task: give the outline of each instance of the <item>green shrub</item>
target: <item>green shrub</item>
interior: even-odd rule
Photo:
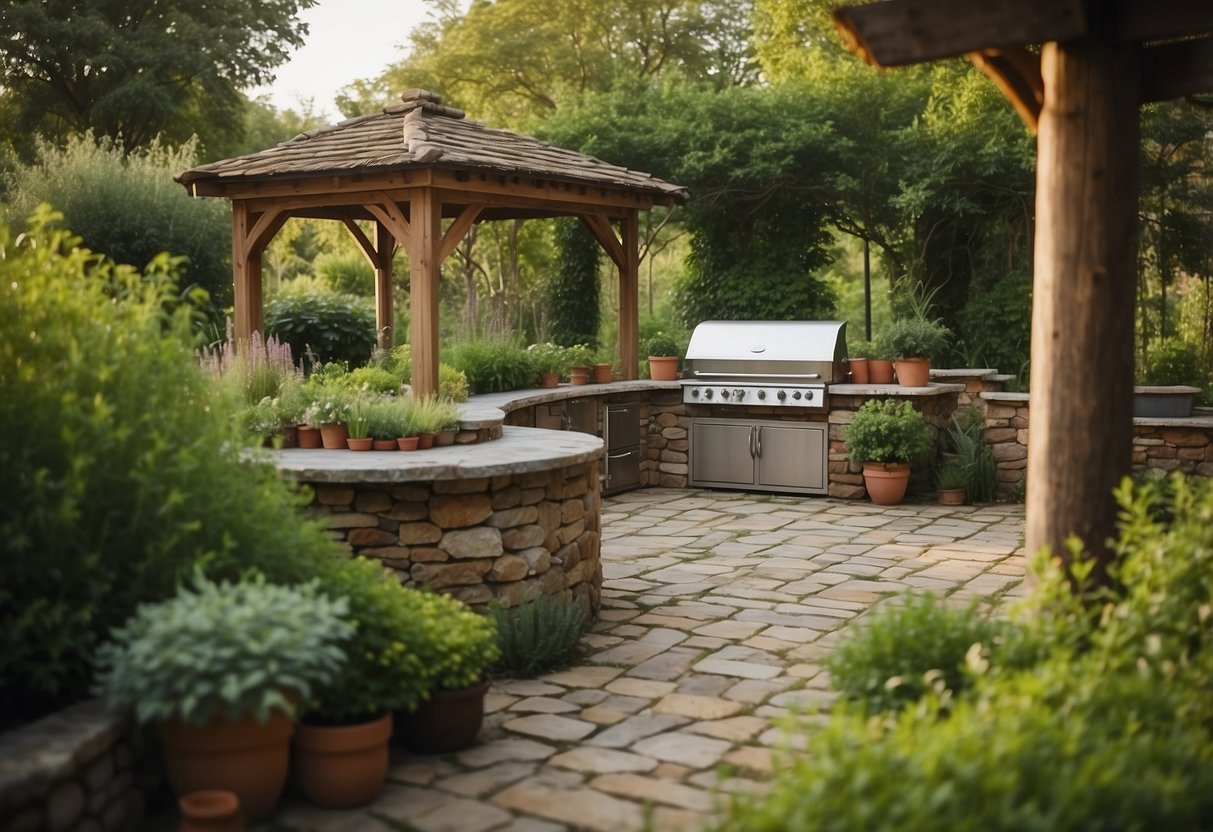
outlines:
[[[963,691],[967,681],[964,671],[966,656],[974,645],[990,647],[1003,639],[1007,625],[993,621],[981,613],[976,602],[962,608],[950,607],[930,593],[905,595],[896,602],[884,605],[858,626],[851,629],[825,661],[833,687],[845,697],[872,711],[890,710],[918,700],[928,690]]]
[[[395,398],[379,398],[364,405],[368,434],[374,439],[386,440],[411,435],[413,431],[407,417],[407,411],[403,400]]]
[[[355,368],[345,378],[347,384],[355,390],[361,390],[372,393],[394,395],[401,392],[402,383],[401,378],[388,369],[372,366]]]
[[[6,178],[8,211],[1,219],[13,227],[23,227],[40,203],[48,203],[63,214],[62,226],[73,230],[91,250],[103,252],[114,261],[142,269],[163,251],[186,258],[178,280],[178,294],[191,284],[206,290],[215,311],[230,305],[232,293],[230,210],[223,200],[192,198],[172,177],[196,164],[196,141],[176,149],[156,144],[127,154],[107,139],[95,140],[90,134],[69,139],[62,149],[40,141],[32,165],[18,164]]]
[[[936,477],[937,487],[941,490],[967,489],[970,481],[970,467],[957,458],[948,458],[939,466]]]
[[[6,719],[22,719],[88,695],[93,650],[111,629],[129,618],[139,603],[168,598],[199,562],[212,577],[235,578],[246,569],[272,562],[304,579],[318,559],[331,557],[335,547],[319,524],[299,516],[300,497],[291,493],[271,466],[240,456],[244,442],[227,403],[197,367],[187,313],[165,302],[174,295],[166,259],[160,259],[143,275],[104,263],[65,231],[48,231],[44,214],[17,243],[0,226],[0,428],[9,439],[0,444],[0,554],[6,569],[0,585],[0,699]]]
[[[1150,352],[1147,365],[1142,377],[1142,383],[1151,386],[1164,386],[1181,385],[1202,387],[1206,380],[1201,377],[1199,358],[1196,347],[1178,338],[1164,338],[1154,345]]]
[[[460,370],[445,363],[439,363],[439,383],[438,396],[443,400],[454,403],[459,403],[467,401],[469,394],[469,383],[466,375]]]
[[[375,282],[374,271],[364,256],[356,252],[326,252],[317,256],[312,264],[315,274],[319,277],[336,293],[364,297],[373,297],[375,293]]]
[[[196,725],[251,716],[265,724],[273,710],[295,711],[287,696],[294,692],[306,703],[317,688],[349,672],[342,667],[347,655],[342,645],[355,631],[346,617],[347,603],[320,595],[316,582],[295,588],[267,584],[263,577],[239,583],[211,583],[198,573],[191,588],[182,588],[172,600],[141,605],[134,616],[111,633],[111,639],[97,651],[98,684],[113,709],[132,710],[140,724],[177,719]]]
[[[984,419],[975,406],[970,405],[963,413],[959,411],[953,413],[948,426],[948,439],[954,453],[954,459],[968,472],[965,487],[967,500],[976,503],[990,502],[993,498],[997,484],[997,464],[992,450],[986,441]]]
[[[529,345],[526,350],[526,358],[529,364],[531,375],[553,373],[559,374],[565,372],[569,365],[566,348],[560,346],[551,342],[543,342]]]
[[[849,446],[848,453],[850,459],[861,462],[906,462],[916,459],[928,451],[932,444],[932,431],[922,414],[917,411],[910,402],[890,400],[870,400],[864,403],[855,414],[852,423],[846,427],[846,440]]]
[[[475,394],[493,393],[530,387],[534,381],[534,373],[526,351],[515,339],[478,339],[458,343],[452,346],[448,354],[450,363],[465,374],[471,392]]]
[[[661,331],[644,340],[640,345],[640,355],[645,356],[680,356],[681,352],[677,340]]]
[[[580,221],[574,218],[566,218],[555,221],[554,237],[558,254],[554,273],[549,279],[545,288],[551,337],[554,342],[567,346],[582,343],[597,344],[600,320],[600,296],[598,266],[602,248]]]
[[[507,607],[496,604],[490,608],[496,627],[501,657],[495,669],[502,674],[515,678],[527,678],[567,664],[588,624],[583,607],[566,599],[552,596],[540,596],[513,607]]]
[[[376,350],[371,359],[370,365],[391,372],[404,383],[411,382],[412,373],[411,348],[408,343],[394,346],[390,351]],[[439,367],[439,382],[438,397],[453,402],[462,402],[467,400],[469,393],[469,376],[459,367],[440,362]],[[481,390],[477,392],[489,392]]]
[[[407,397],[404,404],[407,421],[415,433],[437,433],[444,430],[457,428],[459,424],[458,408],[451,402],[435,397]]]
[[[376,319],[373,302],[357,296],[341,294],[322,295],[321,294],[282,294],[265,305],[265,325],[267,332],[290,346],[294,355],[325,363],[337,361],[353,365],[366,364],[374,348]]]
[[[409,646],[416,651],[424,668],[427,692],[439,689],[460,689],[479,683],[499,655],[494,621],[489,617],[476,613],[461,601],[429,591],[409,590],[405,598],[410,608],[409,616],[414,625]]]
[[[947,345],[950,333],[947,327],[936,321],[918,318],[905,318],[891,322],[877,337],[878,352],[897,358],[926,357],[936,361]]]
[[[1026,391],[1028,375],[1024,370],[1028,364],[1030,343],[1032,292],[1032,281],[1030,275],[1009,275],[985,287],[972,289],[960,315],[961,344],[970,366],[995,368],[1007,373],[1018,373]]]

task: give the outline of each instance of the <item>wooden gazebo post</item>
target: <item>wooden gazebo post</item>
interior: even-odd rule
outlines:
[[[1148,47],[1143,42],[1206,34],[1213,30],[1213,6],[1181,0],[994,0],[980,4],[962,0],[889,0],[871,5],[837,9],[834,18],[856,52],[874,65],[898,66],[965,54],[999,85],[1031,127],[1039,121],[1030,429],[1027,501],[1027,547],[1031,552],[1047,545],[1066,558],[1065,540],[1076,534],[1106,567],[1117,518],[1112,489],[1131,468],[1135,249],[1140,144],[1138,107],[1142,102],[1213,90],[1213,42],[1207,37]],[[1043,42],[1043,60],[1023,47]]]

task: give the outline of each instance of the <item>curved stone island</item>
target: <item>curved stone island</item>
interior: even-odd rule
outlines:
[[[599,469],[603,440],[587,434],[505,426],[495,441],[410,452],[360,452],[290,449],[268,452],[281,473],[313,488],[313,510],[326,514],[329,528],[353,553],[377,559],[396,572],[405,584],[435,588],[482,610],[494,597],[511,604],[542,595],[572,597],[593,616],[599,609],[601,584]]]

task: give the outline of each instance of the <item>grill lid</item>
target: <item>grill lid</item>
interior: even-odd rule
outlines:
[[[844,380],[846,352],[845,332],[846,321],[705,321],[695,328],[688,346],[683,377],[696,378],[728,377],[778,380],[796,383],[830,383]]]

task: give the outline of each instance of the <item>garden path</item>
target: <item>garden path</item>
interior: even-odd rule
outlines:
[[[668,832],[696,829],[712,817],[725,792],[759,793],[788,737],[776,723],[791,709],[816,711],[832,701],[827,678],[818,664],[843,627],[890,595],[907,589],[930,590],[963,600],[1023,592],[1022,505],[947,507],[918,503],[889,508],[861,502],[692,490],[646,489],[603,500],[603,611],[585,642],[588,655],[582,665],[533,680],[495,681],[478,745],[461,753],[431,757],[394,753],[389,782],[372,805],[357,811],[323,811],[286,799],[269,828],[302,832],[558,832],[569,829],[620,832],[647,828]]]

